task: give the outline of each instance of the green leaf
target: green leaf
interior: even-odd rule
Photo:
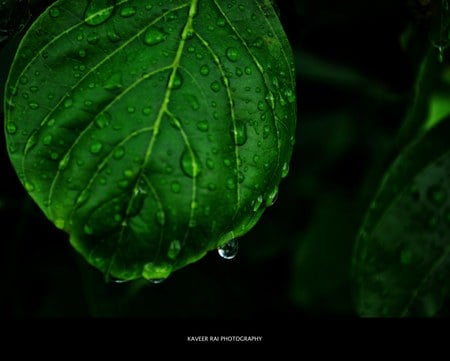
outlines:
[[[88,261],[106,274],[122,279],[160,279],[249,231],[272,202],[280,181],[287,172],[293,146],[296,120],[295,79],[292,54],[288,41],[269,1],[253,0],[237,5],[235,1],[188,0],[166,1],[59,0],[44,12],[31,27],[21,43],[8,78],[5,101],[5,127],[10,158],[23,185],[45,214],[57,227],[69,233],[71,243]]]
[[[411,143],[395,161],[386,175],[366,217],[355,248],[353,270],[356,283],[355,291],[357,311],[364,316],[431,316],[437,314],[448,291],[448,281],[450,274],[450,149],[449,145],[450,118],[447,118],[430,130],[427,134]]]

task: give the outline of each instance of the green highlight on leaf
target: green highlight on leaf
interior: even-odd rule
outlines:
[[[58,0],[37,19],[21,42],[7,81],[5,101],[5,132],[11,161],[23,185],[50,221],[69,234],[71,244],[91,264],[115,280],[147,279],[158,284],[173,272],[201,258],[213,249],[236,250],[234,240],[251,230],[267,207],[275,201],[280,180],[288,174],[296,125],[295,78],[292,53],[287,39],[270,2],[266,0],[247,0],[245,22],[238,6],[215,0],[169,0],[165,1],[111,0]],[[262,33],[264,41],[257,47],[252,46]],[[225,256],[231,258],[231,250]]]

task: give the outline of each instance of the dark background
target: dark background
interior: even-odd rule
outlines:
[[[295,147],[289,175],[281,184],[277,203],[267,210],[256,227],[240,240],[238,257],[228,262],[212,251],[200,261],[176,272],[162,284],[154,285],[139,281],[123,284],[105,283],[102,274],[85,263],[69,245],[68,236],[51,224],[26,194],[8,160],[3,132],[0,136],[0,208],[2,256],[0,267],[2,282],[0,301],[0,318],[12,319],[73,318],[110,318],[168,320],[192,320],[214,322],[277,320],[300,320],[317,317],[357,319],[352,300],[352,280],[350,274],[352,249],[365,212],[384,172],[399,150],[398,133],[409,104],[418,67],[432,35],[433,1],[287,0],[276,2],[280,17],[294,51],[297,73],[298,121]],[[16,10],[12,11],[5,5],[0,14],[0,88],[4,86],[5,78],[17,45],[27,27],[51,1],[16,1]],[[402,36],[410,25],[416,30],[413,47],[402,47]]]

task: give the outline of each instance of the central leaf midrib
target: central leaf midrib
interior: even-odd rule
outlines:
[[[130,212],[139,182],[143,176],[145,176],[144,172],[150,160],[156,139],[158,135],[164,115],[168,113],[168,108],[177,71],[178,70],[188,34],[192,29],[192,23],[197,11],[198,0],[192,0],[191,4],[190,4],[188,17],[182,33],[180,43],[171,66],[172,70],[167,85],[163,101],[161,105],[153,126],[153,134],[148,145],[141,168],[137,176],[125,214],[125,219]],[[110,274],[112,268],[114,264],[115,255],[117,254],[118,246],[121,240],[120,236],[116,242],[112,256],[106,271],[106,275]],[[194,180],[193,188],[195,188],[195,175]],[[192,154],[192,149],[190,151]]]

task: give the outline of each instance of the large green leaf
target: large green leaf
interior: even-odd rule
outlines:
[[[123,1],[101,0],[58,0],[33,24],[21,43],[8,78],[5,101],[5,127],[10,158],[23,185],[45,214],[59,228],[68,232],[73,246],[92,264],[108,275],[122,279],[160,279],[250,230],[267,206],[273,202],[281,178],[287,174],[292,149],[296,118],[293,59],[288,41],[269,0],[226,1],[220,0]]]
[[[366,316],[430,316],[438,313],[449,289],[450,263],[450,118],[447,118],[433,128],[421,138],[411,143],[393,164],[384,179],[367,215],[359,237],[355,251],[353,268],[356,284],[355,300],[359,314]]]

